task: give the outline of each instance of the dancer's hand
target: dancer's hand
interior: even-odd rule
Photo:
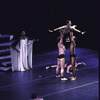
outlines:
[[[83,34],[87,31],[83,31],[85,32],[80,32]]]
[[[53,32],[53,30],[48,30],[49,32]]]
[[[72,26],[77,27],[77,25],[74,25]]]

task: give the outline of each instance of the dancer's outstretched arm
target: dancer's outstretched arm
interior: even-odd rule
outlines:
[[[64,28],[66,28],[66,25],[59,27],[52,30],[47,30],[50,32],[52,32],[63,29]]]
[[[76,26],[78,25],[72,25],[74,26],[70,26],[70,28],[77,32],[78,32],[82,34],[86,33],[84,32],[86,31],[82,32],[80,30],[76,29]]]

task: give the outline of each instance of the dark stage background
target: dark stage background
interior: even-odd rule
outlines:
[[[98,13],[99,15],[98,4],[98,0],[26,0],[28,1],[22,0],[0,0],[0,33],[3,34],[12,34],[16,37],[15,38],[21,37],[20,36],[21,31],[25,30],[27,35],[30,39],[39,39],[39,42],[35,42],[34,45],[34,53],[43,52],[54,49],[57,49],[57,38],[59,35],[59,33],[58,32],[50,33],[49,34],[48,29],[53,29],[60,26],[64,25],[68,19],[72,21],[73,24],[77,24],[77,28],[83,31],[87,31],[85,35],[80,35],[80,34],[75,32],[75,34],[77,37],[77,47],[90,48],[99,50],[98,49],[98,33],[99,26],[98,22],[99,18]]]

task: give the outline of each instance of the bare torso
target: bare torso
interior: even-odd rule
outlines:
[[[59,53],[60,54],[58,55],[65,54],[65,46],[62,44],[58,44]]]

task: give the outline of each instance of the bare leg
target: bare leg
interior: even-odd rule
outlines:
[[[85,67],[86,63],[82,62],[80,62],[76,64],[78,65],[76,66],[84,65]]]
[[[58,78],[59,77],[59,73],[60,65],[60,60],[58,59],[56,70],[56,77]]]
[[[46,69],[55,68],[57,68],[57,65],[53,65],[51,66],[47,66]]]
[[[71,62],[73,70],[73,76],[76,77],[76,69],[75,64],[76,58],[74,57],[72,57],[72,62]]]
[[[71,62],[73,70],[73,77],[71,77],[71,80],[75,80],[76,78],[76,69],[75,65],[76,57],[71,57]]]
[[[64,68],[65,62],[65,58],[64,58],[60,60],[62,61],[60,63],[61,67],[61,80],[67,80],[67,78],[64,78]]]
[[[61,77],[64,77],[64,69],[65,59],[63,59],[65,58],[61,59],[61,64],[60,62],[61,66]]]
[[[67,68],[66,72],[69,73],[70,73],[69,69],[73,66],[71,64],[67,66]]]
[[[70,55],[72,54],[74,53],[74,45],[72,40],[73,34],[73,32],[70,32],[70,36],[71,42],[69,52],[70,50]],[[71,60],[72,60],[71,57],[71,55],[70,58],[70,65],[72,61]]]

